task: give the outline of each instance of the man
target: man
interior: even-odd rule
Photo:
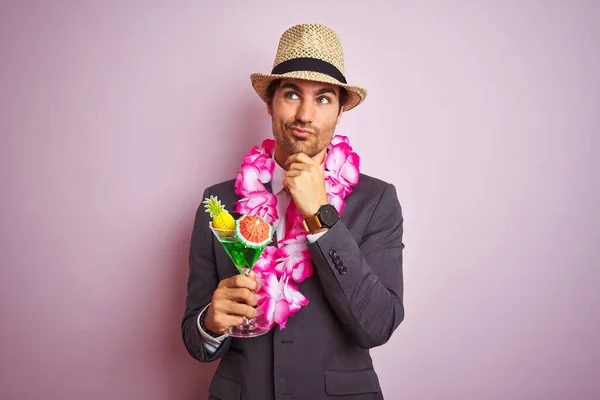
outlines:
[[[280,254],[271,271],[284,283],[296,281],[287,287],[295,296],[280,296],[274,308],[273,327],[267,334],[252,338],[231,338],[226,333],[229,327],[239,325],[245,317],[252,318],[259,312],[267,314],[266,307],[257,307],[259,288],[254,271],[248,278],[239,274],[209,229],[210,216],[199,206],[192,234],[187,302],[182,324],[183,339],[189,353],[201,362],[221,361],[209,389],[209,399],[231,400],[310,399],[383,399],[368,349],[386,343],[404,317],[402,269],[402,214],[394,186],[357,172],[357,158],[334,132],[344,112],[360,104],[366,96],[366,89],[345,83],[342,47],[336,34],[328,27],[317,24],[296,25],[282,34],[272,73],[251,75],[252,85],[266,104],[275,141],[272,157],[276,163],[265,184],[277,205],[272,207]],[[217,196],[229,210],[238,210],[255,191],[242,188],[247,177],[241,169],[239,178],[207,188],[203,197]],[[286,247],[302,248],[292,256]]]

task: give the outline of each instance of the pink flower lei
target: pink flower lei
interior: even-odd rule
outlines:
[[[302,225],[303,218],[292,201],[287,212],[286,235],[276,246],[267,246],[253,268],[260,286],[258,291],[257,320],[272,328],[277,324],[284,330],[288,318],[292,316],[302,307],[308,304],[308,299],[301,294],[294,282],[299,283],[312,276],[313,272],[310,253],[306,241],[307,234]],[[277,197],[266,188],[265,184],[271,181],[275,164],[273,153],[275,142],[271,139],[265,139],[260,149],[257,145],[245,156],[235,183],[235,193],[242,197],[236,204],[236,212],[242,214],[259,215],[272,225],[279,219],[277,208]],[[335,135],[330,142],[324,164],[326,189],[329,202],[342,214],[344,207],[344,198],[352,192],[352,187],[358,183],[360,158],[352,149],[346,136]]]

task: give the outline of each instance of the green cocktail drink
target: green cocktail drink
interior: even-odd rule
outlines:
[[[264,249],[264,246],[260,248],[252,248],[247,246],[243,243],[233,238],[227,237],[222,237],[218,239],[240,273],[241,274],[245,274],[251,270]],[[244,269],[248,269],[248,271],[244,271]]]

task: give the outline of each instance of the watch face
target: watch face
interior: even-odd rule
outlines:
[[[319,214],[319,218],[324,226],[329,227],[329,228],[336,224],[339,218],[336,208],[330,205],[325,205],[320,208]]]

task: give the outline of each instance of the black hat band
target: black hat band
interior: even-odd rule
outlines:
[[[320,59],[312,58],[295,58],[283,62],[274,67],[271,74],[278,74],[276,75],[297,71],[309,71],[322,73],[332,77],[340,82],[347,84],[346,80],[343,74],[333,65]]]

